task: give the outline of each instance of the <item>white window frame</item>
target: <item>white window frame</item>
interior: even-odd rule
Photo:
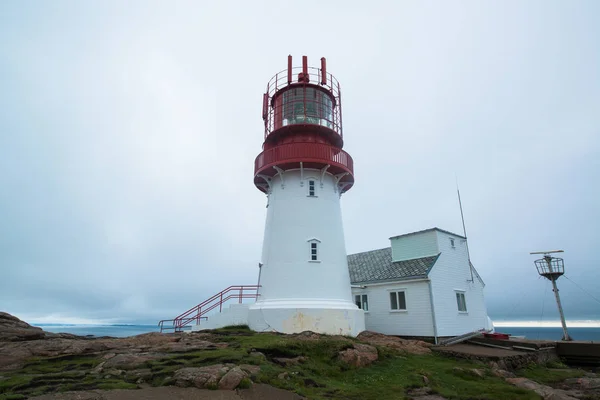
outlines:
[[[321,261],[319,257],[320,253],[320,247],[321,241],[315,238],[311,239],[310,238],[307,242],[309,243],[308,250],[309,257],[308,262],[315,263],[320,263]],[[315,250],[313,253],[313,249]]]
[[[397,288],[395,289],[390,289],[388,290],[389,296],[388,295],[389,307],[389,311],[392,312],[407,312],[408,310],[407,299],[407,292],[406,288]],[[404,304],[405,308],[403,309],[400,308],[400,303],[398,295],[398,293],[403,293],[404,295]],[[392,308],[392,303],[391,298],[392,294],[395,294],[397,310]]]
[[[468,314],[468,309],[466,301],[466,294],[464,290],[455,290],[455,296],[457,305],[458,313],[463,314]],[[464,309],[461,309],[461,298],[462,300],[462,306],[464,306]]]
[[[368,294],[364,293],[356,293],[354,296],[354,301],[357,306],[366,313],[369,311],[369,305]]]

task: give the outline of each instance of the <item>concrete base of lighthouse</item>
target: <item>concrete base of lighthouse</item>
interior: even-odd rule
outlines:
[[[360,332],[365,331],[364,312],[351,303],[343,301],[337,302],[329,300],[320,301],[315,299],[298,301],[291,300],[258,302],[249,307],[248,318],[248,325],[252,330],[260,332],[278,332],[290,334],[306,331],[312,331],[317,333],[342,335],[356,337]]]

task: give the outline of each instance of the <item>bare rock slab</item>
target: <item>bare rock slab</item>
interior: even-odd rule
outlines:
[[[118,354],[111,358],[106,361],[103,366],[104,370],[113,368],[123,370],[130,370],[135,369],[141,366],[144,366],[146,362],[166,357],[163,355],[139,354]]]
[[[374,346],[363,344],[355,343],[352,348],[347,349],[339,352],[339,359],[344,362],[352,366],[357,367],[364,367],[370,365],[378,359],[378,354],[377,350]]]
[[[361,341],[373,345],[383,346],[412,354],[427,354],[431,353],[432,344],[423,341],[415,340],[409,340],[370,331],[364,331],[356,337]]]
[[[548,386],[544,385],[538,383],[525,378],[507,378],[506,381],[520,388],[531,390],[535,392],[539,395],[546,400],[575,400],[578,399],[567,394],[563,391],[559,389],[554,389]]]
[[[12,315],[4,312],[0,312],[0,341],[23,341],[43,339],[45,336],[45,332],[40,328],[32,326]]]
[[[165,399],[184,400],[240,400],[240,396],[233,391],[217,391],[204,389],[172,387],[153,387],[134,390],[126,390],[122,389],[112,390],[97,390],[81,392],[70,392],[50,394],[33,397],[30,399],[39,400],[161,400]],[[274,400],[279,399],[274,397],[265,397],[266,400]]]

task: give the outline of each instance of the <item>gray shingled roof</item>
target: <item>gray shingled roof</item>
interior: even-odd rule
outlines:
[[[394,281],[423,278],[427,277],[428,272],[435,263],[439,255],[425,257],[404,261],[392,262],[392,254],[391,247],[382,249],[349,255],[347,256],[348,261],[350,276],[352,284],[375,282]]]

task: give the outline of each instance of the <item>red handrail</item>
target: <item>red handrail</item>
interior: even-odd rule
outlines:
[[[183,327],[190,325],[194,320],[198,325],[202,319],[206,320],[209,318],[204,315],[219,306],[219,312],[222,312],[222,305],[230,299],[237,298],[241,304],[243,298],[258,298],[258,293],[259,285],[235,285],[229,287],[218,293],[201,303],[191,308],[173,319],[159,321],[158,325],[161,331],[171,329],[177,332],[183,331]],[[166,322],[171,322],[173,326],[164,326]],[[237,293],[229,294],[229,293],[237,290]]]
[[[305,163],[314,161],[339,167],[353,175],[353,161],[351,156],[346,152],[334,146],[318,143],[304,142],[306,143],[294,143],[284,144],[265,150],[256,157],[255,162],[255,175],[260,173],[267,168],[284,163],[305,161]]]
[[[333,100],[332,104],[323,104],[319,101],[309,101],[321,108],[325,105],[328,110],[327,116],[322,115],[316,120],[314,116],[309,116],[304,112],[304,119],[302,123],[322,124],[343,137],[341,107],[341,94],[339,82],[333,75],[321,69],[313,67],[308,67],[308,73],[310,80],[308,87],[320,87],[330,94]],[[263,108],[262,115],[265,125],[265,138],[271,133],[281,127],[276,122],[282,111],[281,104],[277,105],[272,101],[278,91],[286,88],[291,85],[298,85],[298,82],[290,82],[290,72],[292,73],[292,77],[303,71],[303,67],[295,67],[290,69],[281,71],[271,78],[267,85],[266,100],[266,105],[263,98]],[[306,110],[306,98],[303,102],[304,111]],[[288,104],[284,107],[293,107],[293,104]],[[290,122],[293,124],[299,122]]]

